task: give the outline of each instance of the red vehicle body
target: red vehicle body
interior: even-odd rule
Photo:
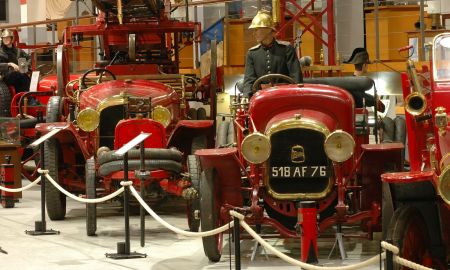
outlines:
[[[299,84],[279,85],[255,92],[248,105],[242,104],[237,107],[234,121],[238,146],[232,148],[210,149],[196,151],[203,171],[200,186],[202,230],[212,229],[229,221],[229,210],[235,210],[244,214],[247,222],[254,225],[271,225],[284,237],[302,238],[301,260],[311,262],[317,261],[317,235],[335,224],[340,234],[341,225],[361,224],[363,231],[359,236],[372,239],[372,232],[381,230],[381,185],[380,176],[382,172],[402,169],[402,144],[369,144],[368,112],[362,108],[355,108],[354,101],[349,91],[365,91],[373,85],[369,78],[362,77],[313,79],[316,84]],[[205,253],[211,261],[219,261],[221,254],[222,235],[207,237],[203,240]],[[316,212],[321,216],[317,220]]]
[[[400,256],[435,269],[448,269],[450,260],[450,160],[450,138],[448,122],[448,112],[450,105],[450,34],[446,33],[435,36],[432,49],[432,60],[429,66],[423,66],[422,71],[418,75],[412,62],[408,63],[408,74],[402,74],[403,95],[405,99],[409,157],[411,168],[409,172],[401,172],[382,174],[382,180],[386,186],[384,190],[385,198],[392,198],[388,201],[391,211],[395,211],[387,231],[387,239],[400,248]]]
[[[44,83],[57,85],[59,95],[50,98],[47,107],[47,123],[37,125],[37,130],[44,133],[56,128],[62,129],[56,136],[46,142],[45,164],[53,178],[69,191],[92,198],[109,194],[118,189],[123,178],[123,162],[115,157],[113,152],[142,132],[148,132],[152,135],[144,141],[145,153],[145,167],[152,172],[142,186],[140,180],[135,177],[134,170],[139,169],[138,149],[129,152],[129,178],[138,187],[146,190],[146,200],[151,203],[159,202],[168,195],[181,196],[194,200],[198,181],[188,176],[197,169],[197,164],[189,161],[188,155],[197,149],[209,146],[214,134],[213,121],[206,117],[206,112],[203,108],[196,110],[189,107],[189,100],[208,102],[209,95],[196,78],[179,74],[178,61],[178,41],[182,36],[193,37],[193,33],[199,29],[197,24],[172,20],[168,15],[170,1],[135,1],[118,8],[116,1],[102,0],[95,3],[102,10],[95,25],[75,26],[65,29],[64,46],[58,47],[58,76]],[[96,63],[96,67],[73,80],[68,71],[67,49],[78,49],[79,41],[88,40],[96,36],[100,37],[103,57]],[[46,203],[49,216],[52,220],[64,219],[66,213],[65,196],[51,185],[47,190]],[[87,205],[87,235],[94,235],[96,230],[96,205]],[[198,206],[190,199],[188,206],[189,228],[198,231],[199,221],[193,217]],[[144,8],[148,11],[136,14]],[[106,78],[118,80],[102,81]]]

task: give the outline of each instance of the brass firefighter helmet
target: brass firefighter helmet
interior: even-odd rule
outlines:
[[[14,38],[14,34],[13,31],[12,31],[8,29],[4,29],[1,34],[1,38],[9,37]]]
[[[264,10],[260,10],[252,20],[251,24],[249,27],[249,29],[265,28],[270,28],[274,30],[275,30],[274,22],[273,21],[272,17],[268,11]]]

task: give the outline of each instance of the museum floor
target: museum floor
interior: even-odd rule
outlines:
[[[30,236],[25,234],[24,230],[34,230],[34,221],[40,220],[40,191],[38,185],[23,193],[23,198],[13,209],[6,209],[0,208],[0,247],[9,254],[0,253],[0,269],[14,269],[18,270],[37,269],[74,269],[79,270],[90,269],[106,269],[110,270],[127,269],[176,270],[195,269],[230,269],[229,243],[225,240],[224,255],[219,263],[210,263],[204,254],[201,239],[192,239],[177,235],[164,228],[149,216],[146,216],[146,245],[142,248],[139,243],[139,216],[132,216],[130,221],[131,227],[131,250],[147,254],[147,258],[142,259],[112,260],[105,257],[105,253],[116,253],[116,243],[124,240],[124,224],[119,205],[114,203],[100,205],[98,212],[99,217],[97,234],[94,238],[86,236],[85,229],[85,205],[67,198],[67,215],[64,221],[47,221],[47,228],[61,231],[61,235],[39,236]],[[378,241],[372,241],[357,239],[345,239],[345,245],[349,258],[343,261],[339,259],[336,252],[331,260],[327,259],[333,243],[333,239],[319,239],[320,265],[329,266],[335,266],[353,264],[377,254],[378,250]],[[242,269],[300,269],[284,262],[272,255],[266,256],[260,252],[252,262],[251,257],[255,241],[244,239],[241,243]],[[184,201],[171,199],[155,209],[166,221],[180,228],[187,228],[184,210]],[[279,249],[295,258],[299,258],[299,240],[273,239],[269,241]],[[379,269],[379,265],[373,265],[364,269]],[[234,256],[231,256],[231,269],[234,269]],[[24,186],[30,182],[23,182]]]

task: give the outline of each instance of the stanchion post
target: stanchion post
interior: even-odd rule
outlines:
[[[394,269],[393,256],[393,252],[387,249],[386,250],[386,270],[392,270]],[[385,241],[388,242],[386,243],[392,244],[393,241],[389,239]]]
[[[241,265],[240,246],[240,223],[238,218],[236,217],[234,217],[234,229],[233,227],[234,232],[233,237],[234,235],[235,253],[235,270],[241,270]]]
[[[148,256],[146,254],[134,252],[130,252],[130,239],[129,216],[129,186],[125,184],[124,191],[124,202],[125,236],[125,242],[117,242],[117,253],[106,253],[106,258],[119,259],[144,258]],[[136,137],[116,151],[116,155],[123,155],[123,162],[124,182],[128,182],[129,178],[128,177],[129,172],[128,161],[128,151],[134,147],[138,144],[142,142],[152,134],[146,133],[142,133]]]
[[[8,188],[14,188],[14,173],[15,167],[14,169],[14,164],[11,164],[11,155],[5,155],[4,158],[5,158],[5,162],[4,163],[0,165],[0,184],[5,187]],[[1,192],[0,190],[0,197],[1,203],[4,208],[13,208],[15,203],[14,195],[15,194],[11,192],[7,192],[2,190]]]
[[[31,231],[25,230],[26,234],[33,235],[51,235],[58,234],[61,232],[50,229],[51,230],[46,230],[46,216],[45,218],[46,212],[45,204],[46,198],[45,192],[46,186],[46,174],[44,173],[45,167],[45,140],[49,138],[58,132],[57,130],[53,135],[51,135],[39,144],[40,148],[40,162],[41,166],[40,167],[42,172],[40,173],[41,181],[40,180],[41,188],[41,221],[35,221],[35,230]]]
[[[138,177],[140,180],[140,194],[142,198],[145,198],[145,180],[149,175],[149,173],[145,171],[145,153],[144,142],[143,140],[140,144],[140,169]],[[140,237],[140,241],[141,247],[145,247],[145,210],[143,206],[141,204],[140,209],[140,230],[141,228]]]
[[[125,185],[124,196],[124,211],[125,241],[125,255],[129,255],[130,253],[130,241],[129,220],[129,187]],[[123,157],[124,171],[124,182],[128,182],[128,171],[129,173],[128,166],[128,153],[125,153]]]

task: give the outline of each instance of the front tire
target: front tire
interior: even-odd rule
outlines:
[[[200,201],[198,197],[194,199],[188,200],[187,204],[187,208],[188,222],[189,230],[193,232],[198,232],[200,225],[200,219],[198,213],[200,210]],[[188,172],[190,179],[191,183],[191,187],[198,191],[199,191],[199,186],[201,174],[200,168],[200,164],[198,158],[194,155],[189,155],[187,158],[187,164]]]
[[[201,225],[202,231],[208,231],[217,228],[222,225],[220,214],[221,203],[220,200],[220,194],[217,181],[216,180],[216,172],[212,169],[208,169],[202,172],[200,184],[200,207]],[[215,235],[202,238],[205,255],[213,262],[217,262],[220,260],[222,252],[223,232]]]
[[[393,245],[397,246],[400,251],[399,256],[403,258],[428,267],[432,267],[434,269],[446,269],[441,267],[441,264],[432,258],[429,248],[429,238],[426,224],[420,212],[414,207],[406,205],[396,209],[389,225],[387,233],[387,239],[392,240]],[[394,270],[407,270],[408,268],[394,263]]]
[[[46,201],[47,213],[51,220],[62,220],[65,218],[66,210],[66,196],[59,191],[56,187],[47,180],[46,181],[45,195],[46,193]],[[60,185],[59,175],[60,147],[58,141],[52,138],[45,142],[45,169],[48,169],[51,177]]]
[[[47,212],[51,220],[63,220],[66,213],[66,197],[52,184],[46,179],[46,187],[45,191]],[[58,183],[60,183],[59,178],[59,162],[63,160],[62,158],[60,146],[58,140],[51,138],[44,143],[45,147],[45,169],[48,169],[51,177]],[[57,96],[52,96],[47,105],[46,123],[58,122],[61,114],[60,111],[61,97]]]
[[[10,91],[8,87],[4,82],[0,80],[0,117],[11,117],[11,113],[10,109],[12,100],[12,96]]]

